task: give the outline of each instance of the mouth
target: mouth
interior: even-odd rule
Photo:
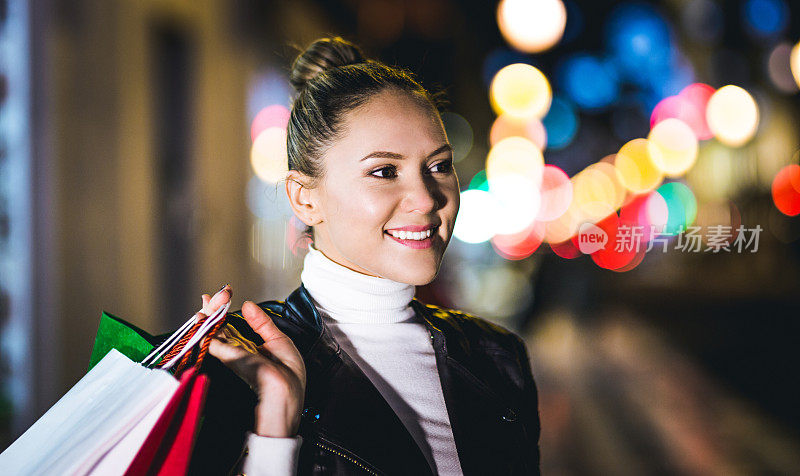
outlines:
[[[425,230],[417,231],[408,231],[395,229],[391,231],[387,230],[383,232],[397,242],[413,249],[423,249],[431,247],[438,231],[439,225],[424,226]]]

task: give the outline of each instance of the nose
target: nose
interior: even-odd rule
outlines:
[[[406,186],[404,194],[404,208],[410,212],[418,211],[423,214],[429,213],[437,209],[438,203],[438,193],[436,180],[428,180],[424,175],[415,175]]]

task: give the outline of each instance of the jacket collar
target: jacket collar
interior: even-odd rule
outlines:
[[[437,308],[431,309],[415,297],[410,303],[418,315],[422,316],[424,324],[433,338],[435,350],[466,365],[470,352],[470,345],[459,325],[449,314]],[[338,348],[338,344],[333,341],[321,316],[305,286],[302,284],[285,299],[285,304],[293,319],[308,337],[299,343],[305,348],[297,348],[305,356],[313,346],[321,341]]]

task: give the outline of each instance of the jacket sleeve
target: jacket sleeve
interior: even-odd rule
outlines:
[[[248,431],[247,438],[247,452],[239,472],[248,476],[293,476],[297,474],[298,459],[299,451],[303,440],[301,435],[288,438],[268,437],[260,436]]]
[[[538,391],[532,374],[530,358],[525,341],[520,337],[515,334],[523,379],[523,393],[522,398],[523,404],[520,410],[520,418],[530,441],[530,460],[538,475],[540,470],[540,450],[539,446],[540,432],[540,419],[538,405]]]

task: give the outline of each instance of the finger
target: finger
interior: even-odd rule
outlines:
[[[211,296],[207,294],[203,294],[201,297],[203,302],[202,311],[204,313],[208,311],[208,307],[211,299]]]
[[[228,344],[215,337],[211,339],[209,347],[209,353],[215,357],[232,370],[243,380],[258,394],[259,393],[258,374],[259,365],[276,365],[267,362],[257,354],[253,354],[246,351],[239,347]]]
[[[227,303],[232,297],[232,290],[230,285],[226,284],[223,288],[218,291],[210,300],[208,305],[204,305],[204,311],[206,311],[206,314],[213,314],[221,306]]]
[[[242,314],[245,319],[252,329],[264,339],[264,344],[260,347],[266,350],[297,373],[305,373],[305,367],[301,356],[291,339],[282,332],[275,324],[269,315],[257,305],[251,301],[246,301],[243,305],[242,310]]]

